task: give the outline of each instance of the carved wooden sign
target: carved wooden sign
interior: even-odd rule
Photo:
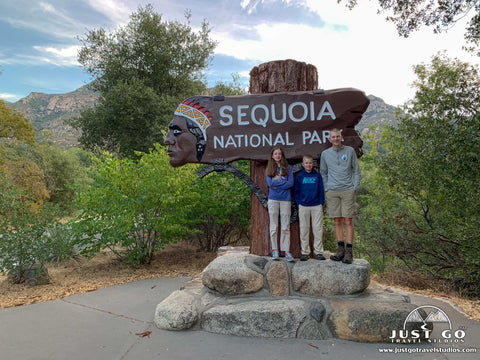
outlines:
[[[369,100],[362,91],[351,88],[342,89],[276,93],[269,94],[223,97],[195,96],[187,99],[178,105],[164,142],[167,146],[171,165],[176,167],[189,163],[213,163],[215,159],[223,159],[226,163],[241,159],[267,161],[272,147],[281,146],[287,159],[300,159],[306,154],[317,155],[332,145],[328,142],[329,130],[335,127],[341,129],[345,144],[353,147],[359,156],[361,155],[363,142],[355,128],[369,104]]]

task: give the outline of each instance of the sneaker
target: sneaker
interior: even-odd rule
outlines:
[[[316,260],[326,260],[326,258],[321,254],[316,254],[315,257]]]
[[[285,256],[286,260],[289,262],[293,262],[294,260],[294,259],[291,253],[287,252],[286,251]]]
[[[272,260],[278,261],[279,259],[279,252],[277,251],[273,251],[272,254]]]
[[[307,255],[303,255],[300,257],[300,261],[307,261],[309,257]]]

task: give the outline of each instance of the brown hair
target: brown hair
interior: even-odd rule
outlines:
[[[281,175],[284,176],[288,175],[289,171],[288,170],[288,163],[286,159],[282,148],[278,147],[274,147],[271,151],[267,166],[266,171],[267,176],[272,177],[273,177],[277,174],[278,170],[277,169],[278,167],[275,160],[273,160],[272,156],[274,151],[276,150],[280,150],[282,155],[280,162],[281,171]]]

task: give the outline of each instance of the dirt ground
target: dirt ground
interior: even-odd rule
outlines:
[[[451,290],[446,289],[439,285],[434,287],[433,289],[427,286],[419,287],[417,286],[413,287],[405,285],[405,281],[396,281],[389,278],[383,278],[374,274],[371,279],[371,282],[393,287],[406,291],[422,295],[446,300],[452,303],[467,315],[472,320],[480,321],[480,299],[473,299],[467,298]]]
[[[166,249],[159,252],[150,266],[139,266],[135,268],[121,262],[111,253],[100,254],[91,259],[71,260],[65,263],[46,265],[51,279],[51,284],[33,287],[26,284],[13,284],[8,281],[6,276],[0,275],[0,308],[14,307],[61,298],[72,295],[92,291],[114,285],[151,278],[164,277],[192,277],[198,274],[216,257],[216,253],[210,253],[202,252],[187,244],[171,244]],[[455,294],[429,289],[413,289],[391,279],[385,279],[372,275],[372,282],[378,283],[433,297],[443,298],[452,302],[472,319],[480,322],[480,301],[463,298]]]
[[[140,266],[134,268],[120,261],[111,253],[105,253],[97,255],[91,259],[85,259],[71,260],[65,263],[55,264],[48,264],[47,267],[51,280],[50,284],[32,287],[26,284],[13,284],[7,280],[7,276],[0,275],[0,308],[13,307],[62,298],[66,296],[92,291],[114,285],[151,278],[164,277],[192,277],[198,274],[216,257],[216,253],[201,252],[187,244],[171,244],[165,249],[159,252],[150,265]]]

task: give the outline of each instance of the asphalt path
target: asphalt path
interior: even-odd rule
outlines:
[[[218,359],[247,360],[316,359],[381,359],[480,360],[480,323],[472,320],[451,304],[442,300],[411,294],[411,302],[418,305],[432,305],[441,308],[451,320],[453,329],[461,328],[465,335],[462,343],[453,345],[445,344],[418,344],[410,345],[398,344],[360,343],[336,339],[320,340],[255,338],[220,335],[197,330],[169,331],[157,329],[153,321],[156,305],[187,282],[190,278],[154,278],[110,287],[87,293],[66,297],[62,299],[7,309],[0,309],[0,360],[81,360],[110,359],[141,360],[145,359],[186,360],[214,360]],[[460,351],[476,348],[477,353],[454,353],[448,348]],[[448,349],[443,353],[437,352],[439,348]]]

